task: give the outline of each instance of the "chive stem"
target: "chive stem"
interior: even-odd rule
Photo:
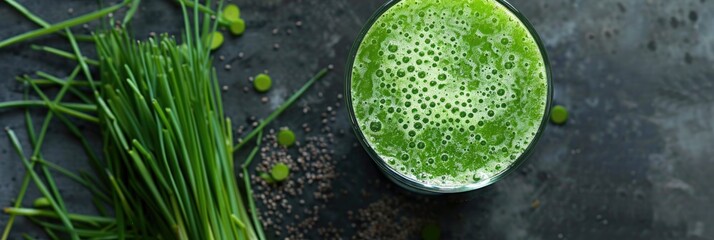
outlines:
[[[36,24],[42,27],[46,28],[50,26],[52,25],[50,24],[39,17],[30,12],[30,11],[20,4],[16,2],[13,0],[6,0],[5,2],[12,6],[23,15],[30,20]],[[76,36],[78,40],[85,41],[94,41],[94,38],[92,36],[84,35],[80,35]],[[59,32],[57,33],[59,34],[66,37],[65,33]]]
[[[0,110],[4,109],[15,108],[38,107],[52,107],[53,104],[44,101],[30,100],[17,100],[19,101],[14,101],[0,102]],[[61,103],[54,106],[60,106],[64,109],[68,109],[73,111],[77,111],[96,112],[97,110],[97,106],[92,104],[74,103]]]
[[[35,209],[27,208],[17,208],[11,207],[9,208],[4,208],[5,213],[23,216],[39,216],[44,217],[59,218],[59,215],[56,213],[51,211]],[[67,217],[71,220],[82,222],[89,223],[93,225],[97,225],[100,223],[114,223],[115,219],[111,218],[96,216],[85,215],[77,214],[68,214]]]
[[[60,57],[62,57],[73,60],[77,60],[77,56],[69,52],[64,51],[59,49],[47,46],[33,45],[30,47],[34,50],[42,51],[56,55]],[[99,62],[95,60],[89,59],[85,57],[84,56],[84,60],[89,64],[94,66],[98,66]]]
[[[0,42],[0,48],[1,48],[24,41],[42,36],[56,32],[66,28],[86,23],[95,20],[115,11],[126,5],[130,0],[124,0],[122,3],[109,7],[84,15],[74,18],[52,25],[48,26],[44,28],[35,30],[18,35],[7,39]]]

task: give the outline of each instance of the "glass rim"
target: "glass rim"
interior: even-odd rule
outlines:
[[[369,31],[377,20],[389,9],[401,0],[389,0],[381,6],[377,10],[368,20],[363,26],[353,44],[349,53],[345,71],[345,96],[346,106],[348,110],[350,122],[358,140],[364,149],[385,175],[397,184],[414,192],[428,194],[437,194],[460,193],[467,192],[483,188],[501,180],[517,169],[532,153],[543,133],[548,122],[552,101],[553,89],[551,69],[547,53],[543,43],[540,37],[532,25],[525,16],[513,6],[505,0],[491,0],[500,4],[517,17],[520,22],[526,27],[529,33],[534,39],[543,59],[546,76],[547,91],[544,111],[542,119],[538,130],[526,149],[504,170],[487,179],[483,179],[477,182],[456,186],[440,186],[423,182],[408,176],[394,169],[385,162],[366,139],[357,119],[354,112],[352,96],[352,72],[357,53],[362,42]]]

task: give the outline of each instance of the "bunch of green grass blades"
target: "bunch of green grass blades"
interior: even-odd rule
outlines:
[[[239,144],[234,147],[231,121],[224,115],[216,75],[206,37],[216,30],[216,23],[209,20],[212,16],[204,10],[200,13],[198,4],[191,4],[191,11],[181,1],[185,24],[181,45],[172,36],[164,35],[138,42],[122,26],[94,34],[99,59],[95,61],[83,56],[69,27],[100,18],[124,6],[130,6],[124,25],[129,21],[139,5],[139,0],[129,1],[51,26],[12,0],[6,1],[43,28],[0,42],[0,47],[58,31],[71,42],[73,53],[47,47],[36,48],[78,61],[78,65],[66,80],[38,71],[39,80],[26,77],[19,78],[38,93],[42,101],[28,100],[0,103],[0,109],[15,107],[45,107],[50,110],[37,136],[29,112],[25,112],[33,153],[27,158],[16,135],[11,129],[5,129],[28,171],[14,206],[3,210],[12,216],[1,238],[6,240],[16,216],[26,216],[44,229],[49,237],[60,239],[265,239],[253,200],[247,169],[257,151],[257,145],[241,165],[244,186],[239,186],[235,172],[233,153],[255,136],[259,145],[263,128],[305,92],[312,84],[326,73],[324,69],[267,118]],[[40,149],[52,117],[59,118],[81,141],[96,174],[75,174],[53,163],[42,156]],[[52,172],[63,174],[91,191],[99,216],[69,213],[58,188],[53,180]],[[98,158],[71,118],[98,123],[103,137],[103,158]],[[22,207],[23,198],[31,180],[44,196],[36,200],[34,208]],[[52,84],[61,87],[55,99],[49,99],[37,85]],[[68,91],[85,103],[69,103],[61,101]],[[94,80],[89,64],[98,66],[99,80]],[[82,72],[87,81],[76,80]],[[209,0],[204,6],[212,6]]]

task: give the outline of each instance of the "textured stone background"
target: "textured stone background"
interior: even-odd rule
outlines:
[[[549,126],[535,152],[517,173],[492,186],[472,194],[467,202],[429,200],[428,218],[441,223],[444,239],[714,239],[714,189],[711,175],[714,169],[714,0],[511,0],[531,21],[544,40],[551,60],[555,87],[554,101],[569,108],[572,119],[565,127]],[[334,63],[336,69],[314,87],[298,104],[320,110],[334,104],[343,89],[343,70],[349,49],[362,25],[384,0],[238,0],[249,28],[243,37],[228,39],[216,55],[224,55],[232,67],[232,71],[223,71],[224,62],[217,62],[221,83],[231,88],[223,97],[227,112],[237,123],[251,115],[264,116],[321,67]],[[334,183],[336,189],[350,192],[330,201],[319,222],[344,228],[345,239],[357,231],[351,227],[346,212],[362,208],[379,199],[398,196],[407,204],[419,204],[423,201],[389,186],[360,147],[355,147],[345,108],[340,108],[335,129],[349,132],[335,142],[336,155],[348,155],[336,164],[341,175]],[[0,101],[21,99],[21,87],[12,79],[17,75],[42,70],[64,76],[72,64],[55,57],[31,51],[27,43],[0,50]],[[176,5],[166,1],[145,1],[136,19],[134,30],[140,38],[153,31],[176,33],[182,27]],[[87,169],[80,147],[61,126],[51,128],[43,151],[49,159],[72,169]],[[24,170],[2,131],[0,135],[0,206],[9,206],[17,193]],[[77,15],[97,8],[93,1],[72,0],[68,1],[21,1],[26,7],[53,23],[70,17],[69,8]],[[36,28],[3,2],[0,7],[0,39]],[[245,94],[241,89],[249,84],[247,78],[267,68],[275,81],[268,105],[260,104],[260,96],[252,92]],[[85,191],[68,183],[68,179],[58,178],[71,209],[81,212],[88,211]],[[322,119],[318,114],[302,115],[300,107],[295,107],[273,124],[273,128],[287,126],[297,129],[304,122],[316,123]],[[0,111],[0,127],[11,127],[24,137],[21,111]],[[68,49],[59,37],[47,37],[32,42]],[[21,219],[14,234],[39,232],[27,221]],[[0,226],[5,226],[8,216],[0,214]],[[362,189],[371,192],[370,197],[358,197]],[[45,112],[35,111],[38,123]],[[91,136],[94,129],[88,125],[85,129]],[[303,27],[295,27],[295,21],[303,21]],[[311,239],[320,236],[312,232]]]

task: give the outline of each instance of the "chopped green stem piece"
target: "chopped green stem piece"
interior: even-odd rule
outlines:
[[[281,182],[287,179],[289,175],[290,170],[289,168],[286,164],[282,163],[277,163],[272,167],[271,172],[272,179],[278,182]]]
[[[263,172],[263,173],[258,174],[260,175],[258,176],[266,182],[270,184],[275,183],[275,181],[271,175],[271,174]]]
[[[274,111],[265,119],[252,131],[241,141],[234,147],[234,151],[239,149],[246,143],[253,138],[268,124],[272,122],[275,118],[281,114],[310,88],[315,82],[323,77],[329,71],[326,69],[322,69],[300,89]]]
[[[56,32],[64,29],[70,27],[86,23],[100,18],[119,9],[127,4],[131,0],[124,0],[122,3],[106,8],[84,15],[71,19],[52,25],[48,26],[44,28],[35,30],[9,38],[0,42],[0,48],[2,48],[14,44],[27,40]]]
[[[279,130],[277,138],[278,144],[286,148],[291,146],[295,143],[296,139],[294,132],[289,129],[286,128]]]
[[[554,107],[553,107],[551,111],[551,115],[550,117],[551,121],[555,124],[562,125],[566,123],[568,119],[568,112],[566,108],[562,106],[558,105]]]
[[[242,35],[245,31],[246,27],[245,23],[243,19],[238,19],[236,20],[231,22],[231,23],[229,26],[230,31],[233,35],[237,36]]]
[[[261,73],[256,76],[253,82],[254,83],[254,87],[257,91],[262,93],[266,92],[271,88],[272,84],[272,80],[270,76],[266,74]]]
[[[41,197],[36,199],[33,201],[33,206],[37,208],[44,208],[49,207],[51,206],[49,200],[45,197]]]
[[[223,17],[229,21],[234,22],[240,20],[240,10],[238,6],[234,4],[227,4],[223,9]]]
[[[32,45],[32,49],[42,51],[49,53],[54,54],[58,56],[74,60],[78,60],[75,54],[58,49],[46,46]],[[89,59],[85,57],[84,60],[85,58],[86,63],[92,65],[97,66],[99,65],[98,61],[90,59]]]
[[[214,32],[210,35],[209,36],[206,41],[210,41],[210,43],[209,45],[211,50],[214,50],[218,48],[223,44],[224,40],[223,34],[220,32],[216,32],[218,31]]]

